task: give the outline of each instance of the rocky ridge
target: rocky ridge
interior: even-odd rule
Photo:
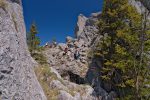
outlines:
[[[98,22],[98,18],[100,15],[100,13],[94,13],[88,18],[86,17],[81,14],[78,16],[78,20],[77,25],[75,31],[76,37],[78,38],[73,38],[69,36],[67,37],[66,38],[66,43],[60,43],[57,45],[53,46],[47,45],[47,47],[44,53],[47,57],[48,59],[48,63],[60,73],[63,74],[63,71],[65,74],[65,70],[81,76],[81,77],[85,77],[87,72],[89,63],[88,60],[88,55],[91,45],[97,34],[98,30],[96,24],[97,20]],[[77,60],[75,60],[74,55],[76,50],[79,50],[80,54],[80,58]],[[65,50],[66,47],[68,49],[66,54],[64,56]]]
[[[100,80],[98,79],[99,73],[99,71],[98,71],[101,66],[99,63],[98,59],[94,61],[91,61],[90,56],[90,50],[96,42],[101,37],[97,37],[98,33],[97,22],[100,17],[101,13],[99,11],[98,13],[94,13],[88,18],[81,14],[78,17],[78,21],[75,30],[76,39],[68,36],[66,39],[66,43],[60,43],[57,45],[49,44],[51,45],[46,44],[46,50],[42,53],[44,53],[48,60],[48,62],[51,68],[56,69],[55,72],[58,74],[56,75],[62,77],[61,81],[57,80],[54,80],[50,82],[50,88],[52,88],[54,84],[56,86],[54,87],[59,88],[59,90],[60,94],[58,97],[62,97],[58,99],[60,100],[100,100],[98,99],[107,100],[111,100],[116,97],[116,93],[113,91],[109,93],[106,92],[100,85]],[[65,83],[63,82],[70,84],[74,84],[74,86],[70,86],[79,89],[80,93],[75,90],[73,91],[77,93],[74,97],[66,91],[65,90],[69,85],[62,86],[61,84]],[[76,50],[79,50],[80,55],[79,59],[75,59],[74,56]],[[66,48],[68,48],[66,54],[64,54]],[[90,89],[91,92],[86,91]],[[86,94],[86,98],[84,95],[82,94]],[[62,98],[65,97],[65,99]],[[64,87],[62,88],[59,87]]]

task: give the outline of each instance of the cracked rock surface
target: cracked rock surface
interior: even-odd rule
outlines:
[[[22,9],[21,2],[20,0],[0,0],[3,4],[4,5],[0,4],[0,99],[5,100],[46,100],[46,98],[41,87],[40,86],[34,73],[33,66],[35,66],[35,62],[30,56],[27,48],[26,41],[26,34],[23,15]]]

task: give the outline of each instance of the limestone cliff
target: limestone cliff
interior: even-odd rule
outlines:
[[[33,68],[34,65],[35,67],[34,61],[30,56],[27,48],[26,41],[26,32],[25,28],[23,15],[21,3],[21,0],[0,0],[0,99],[5,100],[46,100],[46,98],[41,87],[40,86],[36,78]]]
[[[97,26],[98,18],[99,18],[101,13],[100,12],[96,13],[90,14],[92,15],[88,18],[81,14],[78,16],[78,19],[77,24],[75,30],[75,34],[77,38],[77,39],[82,40],[89,46],[91,46],[95,40],[97,36],[98,29]]]

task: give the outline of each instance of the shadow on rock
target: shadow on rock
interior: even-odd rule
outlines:
[[[88,70],[85,78],[86,82],[92,86],[94,90],[93,94],[91,94],[99,99],[97,100],[112,100],[117,97],[117,95],[113,90],[111,86],[112,85],[108,83],[104,83],[100,76],[101,76],[101,72],[102,66],[103,66],[101,62],[104,60],[101,58],[93,58],[90,65],[89,64],[89,68]]]

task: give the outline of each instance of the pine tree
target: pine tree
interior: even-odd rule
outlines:
[[[135,8],[128,4],[128,0],[105,0],[104,3],[103,11],[98,25],[99,27],[99,33],[101,34],[103,38],[102,39],[97,47],[101,49],[102,50],[97,50],[95,55],[100,57],[103,58],[102,64],[103,68],[101,72],[102,74],[101,79],[102,77],[103,81],[112,84],[112,85],[116,91],[119,91],[120,97],[124,95],[124,99],[128,94],[128,99],[135,99],[137,100],[142,98],[142,91],[143,91],[141,87],[145,86],[144,82],[146,81],[145,77],[148,76],[149,71],[148,64],[149,56],[148,58],[148,53],[150,49],[150,43],[149,36],[150,36],[148,28],[149,26],[147,23],[148,21],[144,15],[140,15],[136,10]],[[119,76],[121,76],[117,80],[115,78]]]
[[[40,40],[38,36],[37,35],[38,33],[37,28],[34,22],[31,26],[30,31],[27,35],[27,42],[29,49],[31,53],[31,55],[33,55],[35,51],[36,50],[37,50],[40,44]]]

